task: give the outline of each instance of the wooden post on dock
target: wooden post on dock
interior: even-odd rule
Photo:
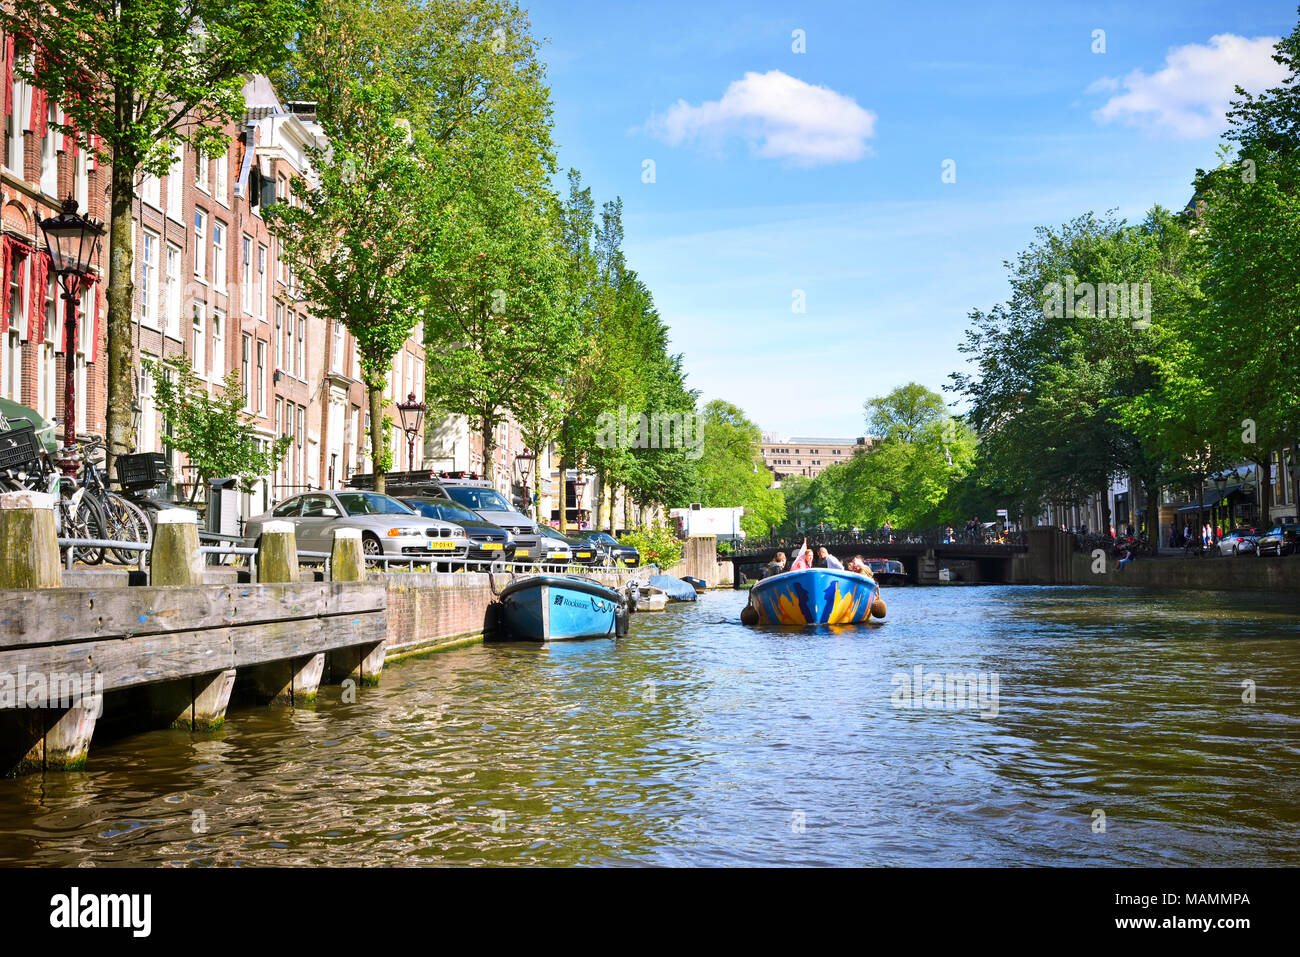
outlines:
[[[363,581],[365,577],[365,567],[360,529],[352,528],[335,529],[331,560],[331,581]]]
[[[299,579],[295,531],[292,523],[287,521],[271,521],[264,525],[257,546],[257,580],[262,583],[273,582],[293,582]]]
[[[155,515],[155,529],[151,548],[150,569],[150,584],[156,586],[187,586],[204,584],[202,556],[199,552],[198,515],[192,509],[163,509]]]
[[[311,702],[316,698],[325,663],[324,652],[259,666],[254,669],[253,677],[260,696],[274,703],[298,706]],[[272,521],[265,524],[258,542],[257,575],[259,583],[296,582],[299,578],[295,532],[293,524],[287,521]]]
[[[30,491],[0,493],[0,588],[49,588],[62,586],[62,575],[54,516],[54,500],[51,494]]]

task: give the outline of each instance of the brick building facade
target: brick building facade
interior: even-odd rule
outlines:
[[[207,156],[179,147],[166,176],[140,176],[133,209],[134,291],[132,334],[135,407],[132,433],[135,451],[164,451],[165,422],[157,410],[154,383],[142,360],[184,355],[210,391],[218,387],[226,373],[237,372],[259,440],[268,445],[279,435],[293,439],[282,465],[241,499],[241,515],[256,514],[302,489],[340,485],[355,471],[369,470],[369,414],[353,338],[345,329],[313,314],[262,215],[274,202],[297,202],[292,184],[311,185],[307,150],[325,141],[309,105],[282,103],[265,77],[253,76],[245,86],[246,116],[227,126],[225,155]],[[35,219],[58,214],[60,197],[74,196],[87,216],[105,218],[109,179],[85,150],[41,121],[59,119],[58,106],[13,76],[12,58],[26,53],[7,42],[3,200],[4,301],[0,303],[0,392],[51,418],[63,416],[62,311]],[[105,242],[96,260],[95,283],[84,293],[77,368],[78,430],[103,434],[106,408]],[[405,444],[395,403],[412,393],[424,399],[423,328],[417,325],[392,364],[386,393],[395,456],[405,457]],[[181,493],[194,477],[181,457],[170,453]]]

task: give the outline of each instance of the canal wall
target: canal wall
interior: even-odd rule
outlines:
[[[1300,557],[1294,556],[1257,558],[1253,557],[1185,559],[1138,559],[1120,568],[1116,559],[1108,554],[1103,564],[1088,553],[1076,552],[1073,556],[1070,584],[1170,589],[1256,591],[1285,591],[1300,592]]]
[[[387,593],[387,637],[384,654],[388,660],[480,641],[483,637],[488,608],[493,599],[488,574],[474,572],[370,572],[367,582],[383,582]],[[653,566],[623,570],[585,569],[572,571],[619,589],[630,579],[646,580],[654,571]],[[498,589],[510,580],[507,575],[497,577]]]

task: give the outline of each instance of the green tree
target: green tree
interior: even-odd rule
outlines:
[[[110,167],[109,216],[107,455],[110,469],[116,455],[129,450],[133,419],[132,305],[134,298],[131,207],[140,173],[167,174],[175,145],[185,143],[210,154],[224,153],[228,145],[223,126],[244,114],[242,90],[247,74],[273,68],[287,56],[287,47],[313,12],[310,0],[153,0],[60,0],[11,0],[0,8],[0,24],[8,37],[29,37],[35,56],[18,60],[16,69],[61,107],[65,120],[52,126],[94,152],[98,161]]]
[[[703,442],[701,455],[697,463],[698,501],[708,507],[744,507],[747,511],[740,524],[749,537],[762,537],[768,535],[771,527],[783,525],[787,507],[782,490],[772,488],[772,480],[761,453],[761,431],[738,407],[723,400],[713,400],[703,409],[702,420]]]
[[[190,500],[214,477],[235,477],[245,492],[262,477],[273,473],[285,457],[292,439],[286,436],[275,439],[267,449],[263,449],[252,418],[243,412],[245,402],[238,372],[233,370],[227,374],[214,394],[209,394],[206,384],[194,373],[190,358],[182,355],[159,361],[146,359],[143,364],[155,382],[155,394],[158,410],[171,429],[162,436],[164,444],[186,456],[189,464],[198,473]]]

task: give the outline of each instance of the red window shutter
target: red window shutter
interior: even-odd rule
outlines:
[[[90,355],[88,361],[94,363],[97,359],[100,335],[103,294],[102,283],[92,278],[96,289],[93,325],[93,336]]]
[[[45,91],[39,88],[34,88],[32,95],[32,106],[31,129],[38,139],[43,139],[47,131],[48,110],[47,103],[47,95]]]
[[[9,301],[9,279],[11,264],[11,242],[6,238],[3,242],[3,268],[0,274],[0,333],[6,333],[8,329]]]
[[[30,341],[38,344],[44,342],[46,313],[45,305],[47,286],[47,278],[48,256],[37,253],[33,265],[33,284],[31,300],[31,310],[29,323]]]
[[[7,37],[5,41],[4,56],[4,92],[5,100],[4,105],[6,115],[12,114],[14,108],[13,99],[13,90],[12,86],[15,48],[13,37]]]

